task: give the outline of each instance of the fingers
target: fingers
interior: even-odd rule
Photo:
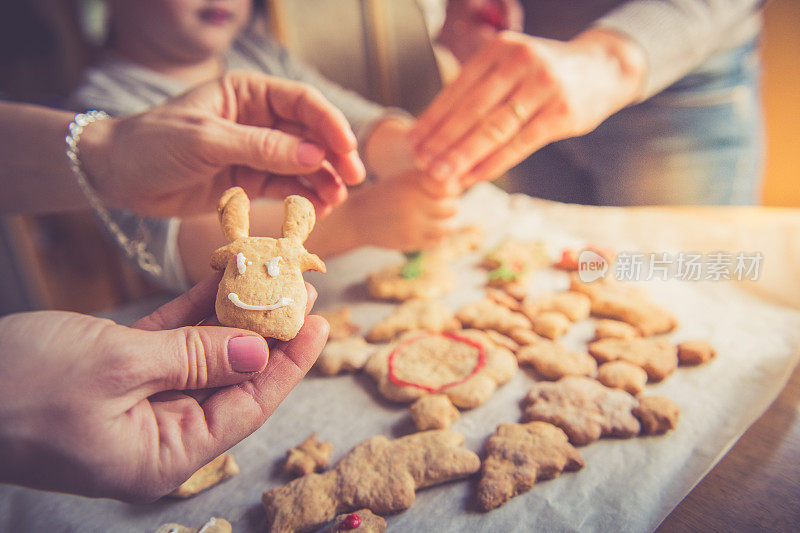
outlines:
[[[449,169],[442,168],[445,162],[437,158],[484,119],[499,103],[507,99],[510,93],[518,83],[525,70],[516,62],[505,61],[495,65],[491,70],[487,71],[484,79],[458,101],[453,103],[446,118],[434,127],[420,147],[421,152],[418,156],[419,163],[425,169],[430,168],[432,176],[445,178]],[[432,164],[435,160],[439,164]],[[441,172],[436,171],[441,168]]]
[[[492,41],[473,57],[461,70],[456,80],[444,88],[432,103],[418,119],[411,133],[412,142],[418,149],[430,134],[451,112],[453,103],[461,100],[462,96],[470,92],[476,84],[479,84],[487,72],[491,70],[498,58],[496,56],[498,49],[496,41]]]
[[[161,331],[141,332],[130,342],[135,342],[135,350],[140,356],[137,361],[143,380],[135,390],[145,397],[161,391],[174,390],[178,391],[222,387],[246,381],[265,368],[269,357],[269,350],[265,338],[246,330],[216,326],[197,326]]]
[[[537,114],[533,116],[507,144],[498,148],[468,173],[461,178],[461,186],[467,188],[478,182],[492,180],[527,157],[531,153],[550,143],[557,138],[558,127],[557,123],[558,111],[555,104],[552,100]]]
[[[552,91],[544,90],[532,79],[528,77],[502,101],[497,102],[493,109],[486,112],[481,120],[476,123],[468,133],[459,139],[443,154],[431,164],[431,173],[436,178],[450,177],[454,179],[460,178],[490,154],[508,143],[520,132],[521,128],[528,120],[552,95]],[[444,176],[436,176],[435,168],[447,167],[448,173]],[[526,157],[530,152],[525,151],[522,155]],[[524,151],[527,147],[518,145]],[[491,179],[501,175],[497,173]]]
[[[165,304],[132,325],[132,328],[153,331],[178,328],[184,326],[195,325],[213,314],[218,284],[223,273],[215,272],[183,294],[177,298]]]
[[[327,322],[323,318],[312,315],[307,317],[305,323],[296,337],[290,341],[277,343],[271,351],[269,362],[265,370],[250,381],[218,391],[203,403],[209,433],[215,437],[215,453],[227,449],[260,427],[297,383],[302,379],[317,359],[326,341],[329,329]]]

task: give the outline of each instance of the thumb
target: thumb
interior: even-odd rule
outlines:
[[[214,137],[216,154],[209,150],[209,156],[221,165],[243,165],[259,170],[280,174],[306,174],[319,169],[326,154],[324,149],[318,145],[291,134],[275,129],[226,122],[226,127],[230,130],[227,134]]]
[[[269,356],[269,349],[264,338],[249,331],[225,327],[201,326],[151,332],[137,332],[136,349],[141,353],[147,354],[145,380],[141,387],[148,396],[157,392],[172,390],[201,389],[227,386],[249,380],[266,367]]]

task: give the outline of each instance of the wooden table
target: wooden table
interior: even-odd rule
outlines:
[[[658,532],[689,531],[798,531],[800,527],[800,366],[798,366],[780,395],[760,419],[752,425],[726,455],[686,497],[658,528]]]

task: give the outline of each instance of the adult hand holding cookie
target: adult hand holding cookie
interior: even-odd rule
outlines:
[[[230,72],[218,80],[208,82],[141,114],[102,120],[95,114],[80,127],[76,156],[90,186],[105,206],[129,209],[144,215],[167,217],[213,211],[222,192],[233,185],[241,186],[252,198],[282,198],[293,193],[306,196],[322,214],[346,199],[346,185],[360,184],[366,173],[356,150],[356,139],[343,114],[309,86],[252,72]],[[0,181],[5,193],[0,200],[0,211],[43,212],[85,207],[87,203],[64,157],[64,134],[73,114],[26,105],[0,104],[0,137],[7,141],[0,146]]]
[[[128,501],[150,501],[172,491],[193,472],[261,426],[313,364],[325,343],[328,327],[323,318],[309,315],[297,336],[290,341],[270,344],[251,331],[209,325],[193,326],[212,313],[220,275],[215,275],[128,328],[107,320],[66,312],[17,313],[0,319],[0,451],[4,459],[0,465],[0,481],[34,488],[116,498]],[[309,285],[308,312],[316,297],[316,291]]]

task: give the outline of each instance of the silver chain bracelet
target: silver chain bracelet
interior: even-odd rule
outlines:
[[[66,152],[72,170],[77,182],[86,198],[98,217],[116,240],[128,258],[135,261],[141,269],[154,276],[160,276],[163,270],[153,255],[147,251],[145,242],[128,237],[113,219],[90,184],[87,176],[83,170],[80,159],[79,145],[80,137],[85,127],[94,122],[109,118],[108,114],[102,111],[93,110],[85,113],[77,114],[69,125],[65,141],[67,145]]]

